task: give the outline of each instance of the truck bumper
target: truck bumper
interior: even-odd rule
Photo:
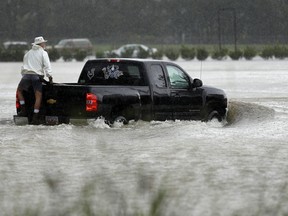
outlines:
[[[64,124],[83,125],[88,125],[91,120],[92,119],[78,119],[65,117],[59,116],[42,116],[40,120],[40,124],[43,125],[55,125]],[[14,115],[13,118],[15,125],[20,125],[18,126],[32,124],[28,117],[23,117],[16,115]]]

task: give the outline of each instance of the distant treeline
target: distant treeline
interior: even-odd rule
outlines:
[[[0,41],[11,40],[25,40],[31,43],[35,36],[43,35],[53,44],[63,38],[86,37],[91,39],[94,44],[104,43],[109,44],[119,44],[135,42],[154,44],[218,44],[220,36],[223,44],[232,43],[236,40],[239,44],[259,43],[263,44],[288,43],[288,0],[282,0],[167,0],[151,0],[147,1],[139,0],[69,0],[65,1],[53,0],[31,0],[27,1],[19,0],[0,0]]]

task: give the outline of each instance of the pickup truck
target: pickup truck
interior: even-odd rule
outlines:
[[[142,59],[104,59],[88,60],[85,64],[80,75],[77,83],[43,83],[43,95],[40,116],[41,123],[51,125],[56,124],[77,122],[82,120],[86,121],[90,119],[104,118],[107,123],[112,123],[119,120],[125,124],[132,120],[156,121],[175,120],[197,120],[208,121],[214,118],[220,121],[226,119],[227,107],[227,97],[223,90],[203,85],[201,80],[192,78],[179,66],[172,62],[160,60]],[[32,89],[24,93],[28,114],[26,123],[31,123],[33,112],[34,96]],[[20,105],[16,96],[16,106],[17,114],[20,110]],[[15,114],[14,119],[16,124],[24,121],[19,121],[20,117]]]

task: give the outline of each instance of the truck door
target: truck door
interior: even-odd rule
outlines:
[[[170,90],[172,100],[173,110],[173,118],[183,120],[193,120],[200,119],[200,111],[203,103],[202,92],[203,90],[200,88],[192,88],[190,79],[188,75],[180,68],[174,65],[166,65],[167,75],[168,73],[168,79]]]
[[[163,68],[164,67],[160,64],[156,64],[156,63],[151,65],[151,72],[152,76],[151,76],[153,80],[151,80],[151,92],[153,100],[153,104],[152,107],[154,115],[154,119],[163,121],[164,120],[172,120],[173,118],[173,110],[172,101],[170,95],[170,94],[167,83],[167,76],[166,78]]]

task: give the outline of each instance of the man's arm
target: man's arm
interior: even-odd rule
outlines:
[[[44,72],[49,79],[50,82],[50,76],[52,80],[52,70],[50,60],[47,52],[45,50],[43,53],[43,63],[44,67],[43,68]]]

